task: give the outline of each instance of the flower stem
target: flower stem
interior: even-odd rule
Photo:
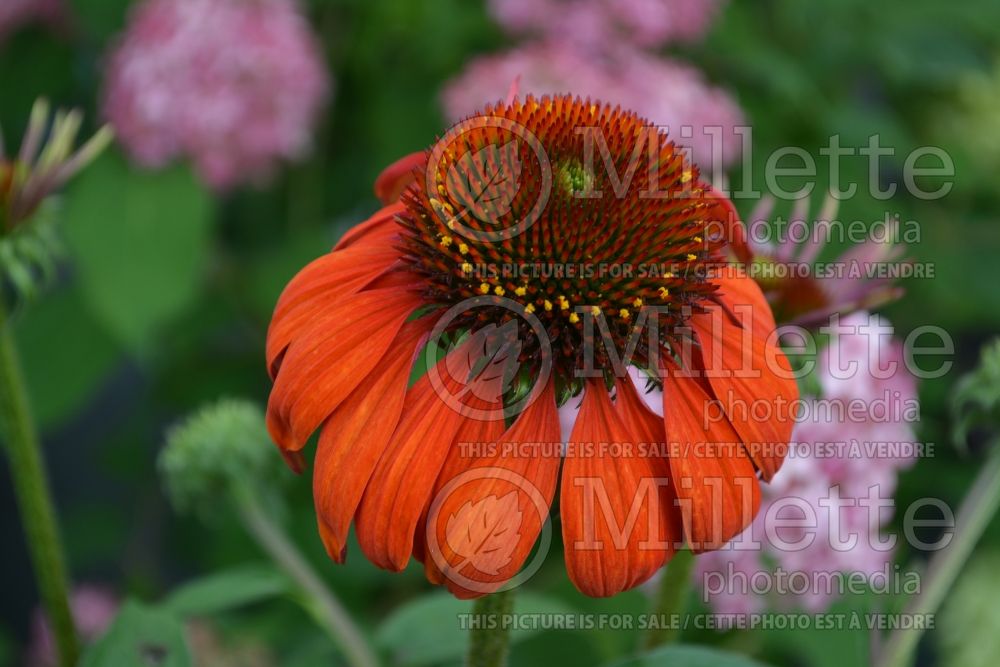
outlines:
[[[74,666],[80,654],[69,602],[65,560],[38,436],[30,414],[29,403],[12,330],[3,307],[0,302],[0,437],[5,442],[22,523],[41,599],[52,628],[61,666],[68,667]]]
[[[663,622],[651,624],[644,637],[644,648],[649,649],[676,641],[679,635],[679,631],[674,623],[675,618],[684,610],[687,594],[689,590],[694,561],[694,556],[688,549],[682,549],[677,552],[661,577],[654,604],[653,615]]]
[[[927,568],[922,592],[909,599],[903,615],[917,617],[933,614],[939,607],[992,518],[1000,508],[1000,443],[994,443],[992,454],[980,473],[958,512],[955,523],[956,528],[955,535],[951,543],[932,557]],[[876,663],[879,667],[904,667],[911,663],[913,654],[924,629],[895,630],[890,637]]]
[[[501,617],[513,612],[513,591],[507,590],[478,598],[475,602],[473,610],[473,624],[471,628],[469,650],[466,663],[468,667],[501,667],[506,666],[509,641],[509,625],[503,623]]]
[[[341,646],[351,667],[377,667],[378,661],[361,632],[352,621],[347,611],[329,590],[307,561],[270,517],[251,493],[237,493],[237,508],[247,529],[265,551],[296,583],[307,597],[307,608],[322,628]]]

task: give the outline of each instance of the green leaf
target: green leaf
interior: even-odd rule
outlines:
[[[90,308],[115,336],[135,351],[141,351],[154,333],[184,310],[196,298],[209,247],[210,199],[186,169],[179,167],[157,172],[138,172],[129,169],[119,157],[107,154],[82,173],[67,197],[65,234],[78,271],[81,289]]]
[[[375,638],[377,645],[392,652],[393,656],[392,664],[411,666],[430,665],[461,658],[468,651],[469,631],[462,628],[461,617],[472,612],[471,602],[459,600],[444,592],[436,592],[415,599],[396,609],[377,630]],[[572,614],[574,610],[559,600],[534,594],[519,592],[515,597],[514,612],[518,614]],[[541,632],[541,628],[515,628],[511,633],[511,645]]]
[[[210,575],[185,584],[174,591],[164,603],[165,608],[182,617],[211,615],[244,605],[287,593],[290,588],[288,579],[272,567],[265,565],[252,565],[238,568]]]
[[[763,664],[741,655],[703,647],[678,645],[671,645],[658,648],[638,656],[619,662],[614,663],[613,667],[765,667]]]
[[[193,664],[185,639],[183,627],[177,617],[165,609],[148,606],[130,599],[123,606],[111,627],[103,637],[87,651],[80,663],[81,667],[106,667],[112,665],[116,667],[187,667]]]

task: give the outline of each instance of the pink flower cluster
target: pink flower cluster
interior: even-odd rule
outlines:
[[[159,167],[182,155],[190,158],[204,182],[221,190],[245,182],[261,182],[270,175],[279,160],[299,158],[310,147],[313,128],[331,89],[320,49],[304,17],[299,12],[294,0],[146,0],[133,11],[126,31],[110,59],[103,103],[104,112],[132,157],[143,166]]]
[[[814,612],[827,609],[844,587],[828,583],[838,574],[855,573],[871,579],[891,569],[892,552],[880,538],[880,530],[891,517],[889,510],[866,506],[868,499],[891,499],[899,471],[913,464],[914,422],[919,418],[915,378],[906,368],[901,344],[889,338],[887,321],[860,311],[840,321],[841,330],[819,356],[816,373],[823,396],[804,399],[803,415],[793,434],[793,449],[773,483],[764,486],[761,510],[753,524],[726,549],[699,557],[697,578],[711,607],[719,613],[747,613],[763,611],[770,602],[777,606],[802,608]],[[775,576],[778,567],[800,582],[782,588]],[[783,525],[787,519],[800,519],[816,520],[798,528]],[[832,500],[840,509],[828,506]]]
[[[530,32],[536,39],[503,53],[475,59],[441,91],[445,114],[455,122],[502,98],[514,80],[519,80],[518,93],[535,95],[573,93],[633,110],[653,124],[666,127],[676,144],[690,149],[693,161],[710,174],[738,160],[742,139],[733,130],[745,122],[741,110],[728,93],[709,84],[697,69],[676,60],[662,58],[644,49],[670,41],[696,39],[704,34],[720,3],[714,0],[632,0],[616,2],[609,0],[491,0],[492,12],[502,24],[515,32]]]
[[[623,37],[642,47],[657,47],[671,41],[695,41],[707,32],[722,0],[490,0],[489,5],[492,14],[501,25],[513,32],[532,33],[547,37],[568,38],[588,47],[598,47],[619,42]]]
[[[16,30],[26,24],[36,21],[56,20],[62,12],[61,0],[1,0],[0,5],[0,42]]]

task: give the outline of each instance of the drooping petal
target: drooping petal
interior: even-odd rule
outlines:
[[[721,406],[766,481],[770,480],[783,463],[794,424],[798,388],[787,359],[775,341],[773,316],[763,294],[751,278],[725,276],[718,279],[720,286],[718,297],[721,307],[710,308],[708,312],[693,316],[690,321],[701,345],[704,374]]]
[[[427,538],[429,547],[425,564],[430,580],[444,584],[459,598],[473,598],[495,591],[517,574],[524,564],[546,521],[557,483],[561,444],[553,381],[549,380],[541,393],[518,417],[510,429],[489,439],[466,442],[467,448],[476,443],[482,446],[481,450],[454,448],[439,476],[430,508]]]
[[[426,154],[423,150],[404,156],[384,169],[375,181],[374,190],[377,197],[385,204],[389,204],[398,200],[404,190],[416,177],[416,171],[426,158]]]
[[[461,424],[450,448],[432,494],[431,505],[441,490],[443,479],[449,480],[454,476],[462,473],[476,457],[472,453],[482,451],[476,448],[498,442],[505,431],[505,421],[502,396],[497,396],[494,401],[486,401],[473,397],[472,403],[478,409],[483,411],[479,418],[465,419]],[[425,564],[425,573],[429,581],[435,584],[444,584],[444,577],[436,562],[439,558],[425,558],[426,554],[423,549],[419,549],[416,544],[422,547],[426,546],[427,517],[426,512],[417,524],[414,556]]]
[[[288,346],[306,327],[311,322],[369,284],[399,258],[399,251],[387,245],[379,247],[354,248],[342,251],[335,251],[314,260],[299,272],[288,284],[277,302],[268,331],[266,349],[266,356],[269,373],[273,379],[276,375],[281,356]]]
[[[406,211],[401,203],[394,203],[384,207],[375,213],[371,217],[348,230],[335,245],[334,250],[338,250],[366,245],[376,246],[391,245],[394,239],[399,233],[399,226],[395,217]]]
[[[663,418],[651,410],[635,385],[635,378],[626,376],[617,382],[617,395],[615,406],[623,421],[627,432],[633,435],[643,447],[650,476],[655,479],[669,479],[670,470],[666,455],[666,433]],[[662,490],[664,502],[660,503],[663,513],[662,533],[668,537],[663,541],[668,544],[665,555],[665,560],[669,560],[673,555],[676,548],[683,540],[682,528],[673,479]]]
[[[744,225],[741,221],[738,213],[730,200],[712,187],[708,187],[705,194],[710,207],[706,215],[709,228],[716,227],[723,234],[727,244],[737,259],[746,264],[751,262],[753,258],[753,253],[749,246]]]
[[[760,506],[760,489],[753,465],[744,450],[739,436],[726,417],[718,413],[711,398],[697,379],[681,376],[675,367],[664,372],[664,418],[671,476],[678,499],[684,531],[691,549],[696,552],[717,549],[741,532],[754,518]]]
[[[405,323],[380,363],[327,419],[321,432],[314,465],[313,481],[314,501],[324,543],[330,556],[338,562],[343,562],[348,531],[366,485],[399,421],[413,360],[433,322],[431,317]]]
[[[468,403],[463,401],[490,393],[478,376],[469,378],[468,370],[473,368],[475,335],[453,349],[410,388],[404,400],[404,408],[398,424],[368,484],[356,517],[357,535],[363,551],[374,564],[385,569],[400,571],[406,565],[413,550],[415,530],[429,500],[431,491],[450,448],[464,420],[468,418]],[[456,368],[466,372],[455,373]]]
[[[273,438],[282,450],[300,450],[312,433],[378,364],[406,319],[423,304],[418,294],[406,290],[389,289],[359,292],[344,299],[312,320],[289,347],[284,356],[269,399],[267,414],[268,428]]]
[[[664,563],[671,549],[667,507],[671,504],[666,489],[670,482],[665,469],[654,458],[641,455],[639,441],[642,436],[628,431],[624,421],[613,405],[602,381],[589,381],[586,387],[582,405],[566,452],[562,475],[561,498],[562,527],[566,562],[569,577],[580,591],[590,596],[601,597],[613,595],[645,581]]]

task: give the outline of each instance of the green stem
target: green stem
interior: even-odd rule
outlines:
[[[39,439],[30,415],[29,403],[12,330],[3,307],[0,302],[0,437],[5,442],[22,523],[41,599],[51,625],[61,665],[67,667],[74,666],[80,654],[70,608],[64,554],[58,530],[56,516],[45,471]]]
[[[307,607],[318,623],[342,648],[350,665],[354,667],[377,667],[378,661],[361,632],[351,620],[347,611],[332,594],[311,566],[250,493],[237,493],[237,506],[246,528],[269,555],[296,583],[306,595],[309,602]]]
[[[992,455],[983,468],[958,512],[955,523],[956,529],[952,542],[932,557],[927,568],[922,591],[910,599],[904,610],[904,615],[918,617],[934,613],[939,607],[992,518],[1000,508],[1000,443],[994,443]],[[880,667],[904,667],[910,663],[917,645],[923,633],[922,629],[906,629],[893,632],[880,654],[876,664]]]
[[[502,667],[506,665],[509,640],[509,624],[504,623],[502,617],[511,614],[513,610],[513,591],[507,590],[478,598],[474,603],[469,650],[466,663],[468,667]]]
[[[644,637],[644,648],[649,649],[676,641],[680,633],[675,623],[676,617],[684,611],[687,595],[691,586],[691,578],[694,562],[694,555],[689,551],[684,549],[677,552],[662,575],[654,602],[653,614],[663,622],[651,624]]]

